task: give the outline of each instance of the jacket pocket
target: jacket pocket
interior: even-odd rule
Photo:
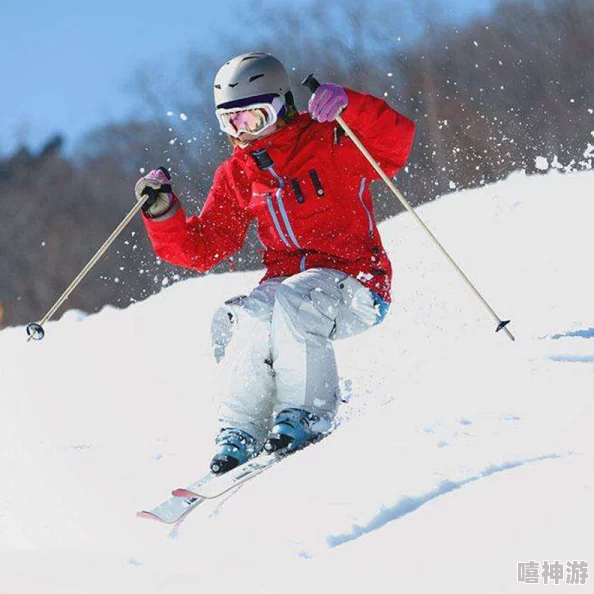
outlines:
[[[289,199],[291,214],[299,219],[314,219],[319,215],[327,211],[333,207],[332,201],[327,194],[320,177],[314,169],[303,171],[300,176],[292,178],[288,181],[285,192]]]
[[[306,179],[303,184],[307,191],[312,190],[315,197],[322,198],[325,196],[325,191],[318,174],[314,168],[308,171],[309,180]],[[300,179],[294,178],[289,181],[296,200],[299,204],[303,204],[305,202],[306,198]]]

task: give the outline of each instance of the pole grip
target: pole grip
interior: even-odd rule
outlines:
[[[159,193],[163,192],[170,193],[172,189],[170,184],[163,184],[160,189],[155,189],[149,186],[144,189],[142,193],[143,196],[148,196],[144,204],[142,209],[145,213],[157,200]],[[165,175],[168,180],[171,180],[171,175],[168,169],[161,165],[158,169],[160,171]]]
[[[164,173],[168,180],[171,180],[171,175],[169,171],[166,167],[162,166],[161,165],[158,169],[162,172]]]
[[[310,91],[313,95],[316,92],[320,85],[319,81],[316,79],[313,73],[311,73],[303,80],[301,84],[310,90]]]

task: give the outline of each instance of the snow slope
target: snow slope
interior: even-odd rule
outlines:
[[[394,307],[385,323],[364,335],[336,344],[345,388],[353,397],[340,411],[342,427],[326,440],[286,461],[221,503],[204,504],[175,529],[134,517],[136,511],[160,502],[172,488],[189,483],[204,471],[212,452],[216,368],[209,352],[208,329],[212,312],[226,298],[244,292],[258,280],[260,273],[215,275],[178,283],[144,302],[86,317],[70,312],[48,326],[45,341],[27,345],[23,327],[0,332],[0,593],[238,592],[443,592],[499,594],[543,590],[593,592],[594,575],[583,585],[530,585],[517,582],[517,562],[588,560],[594,573],[594,437],[594,283],[592,279],[594,171],[562,175],[555,172],[534,178],[518,173],[497,185],[450,195],[417,210],[498,312],[513,319],[514,344],[500,333],[480,305],[406,213],[382,224],[382,233],[396,269]]]

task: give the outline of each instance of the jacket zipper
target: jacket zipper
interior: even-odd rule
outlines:
[[[283,232],[279,221],[275,211],[271,196],[271,194],[267,194],[266,197],[267,205],[277,233],[283,242],[287,247],[292,247],[292,246],[287,239]]]
[[[369,237],[373,237],[374,234],[373,219],[370,212],[368,208],[364,202],[363,197],[364,189],[365,191],[366,178],[362,178],[359,191],[359,199],[364,209],[367,216],[368,222],[368,231]]]
[[[306,253],[303,253],[301,257],[300,264],[300,271],[302,272],[306,270]]]
[[[279,185],[276,194],[277,203],[289,237],[295,247],[299,249],[303,249],[296,237],[285,209],[282,197],[282,192],[285,186],[285,182],[283,178],[279,176],[272,165],[266,168],[277,181]],[[274,213],[273,220],[276,219],[275,225],[279,231],[281,225],[277,225],[279,222]],[[286,245],[291,246],[285,240]],[[283,234],[280,238],[284,238]],[[270,210],[270,203],[269,208]]]

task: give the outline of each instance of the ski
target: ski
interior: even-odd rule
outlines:
[[[219,497],[250,480],[271,467],[287,456],[269,455],[260,455],[252,460],[225,473],[219,476],[210,473],[184,488],[175,489],[172,493],[175,497],[214,499]]]
[[[283,457],[272,456],[261,456],[220,476],[209,473],[185,488],[175,489],[172,493],[172,497],[151,509],[137,512],[137,517],[154,520],[168,524],[175,524],[183,519],[200,504],[207,500],[219,497],[250,480],[271,466]]]
[[[215,499],[239,487],[269,469],[277,463],[319,441],[327,435],[324,435],[302,448],[290,452],[271,454],[262,454],[243,464],[221,475],[209,473],[186,487],[173,490],[171,498],[152,509],[136,513],[138,517],[156,520],[168,524],[175,524],[184,518],[199,505],[205,501]]]
[[[150,510],[144,510],[136,513],[137,517],[155,520],[167,524],[175,524],[181,520],[199,505],[206,500],[203,498],[194,496],[188,497],[178,497],[174,496]]]
[[[249,461],[221,475],[209,473],[188,486],[184,488],[179,488],[172,491],[173,496],[190,498],[195,497],[206,499],[215,499],[242,485],[270,468],[279,462],[298,453],[319,442],[331,433],[326,433],[309,442],[299,449],[269,454],[263,453]]]

